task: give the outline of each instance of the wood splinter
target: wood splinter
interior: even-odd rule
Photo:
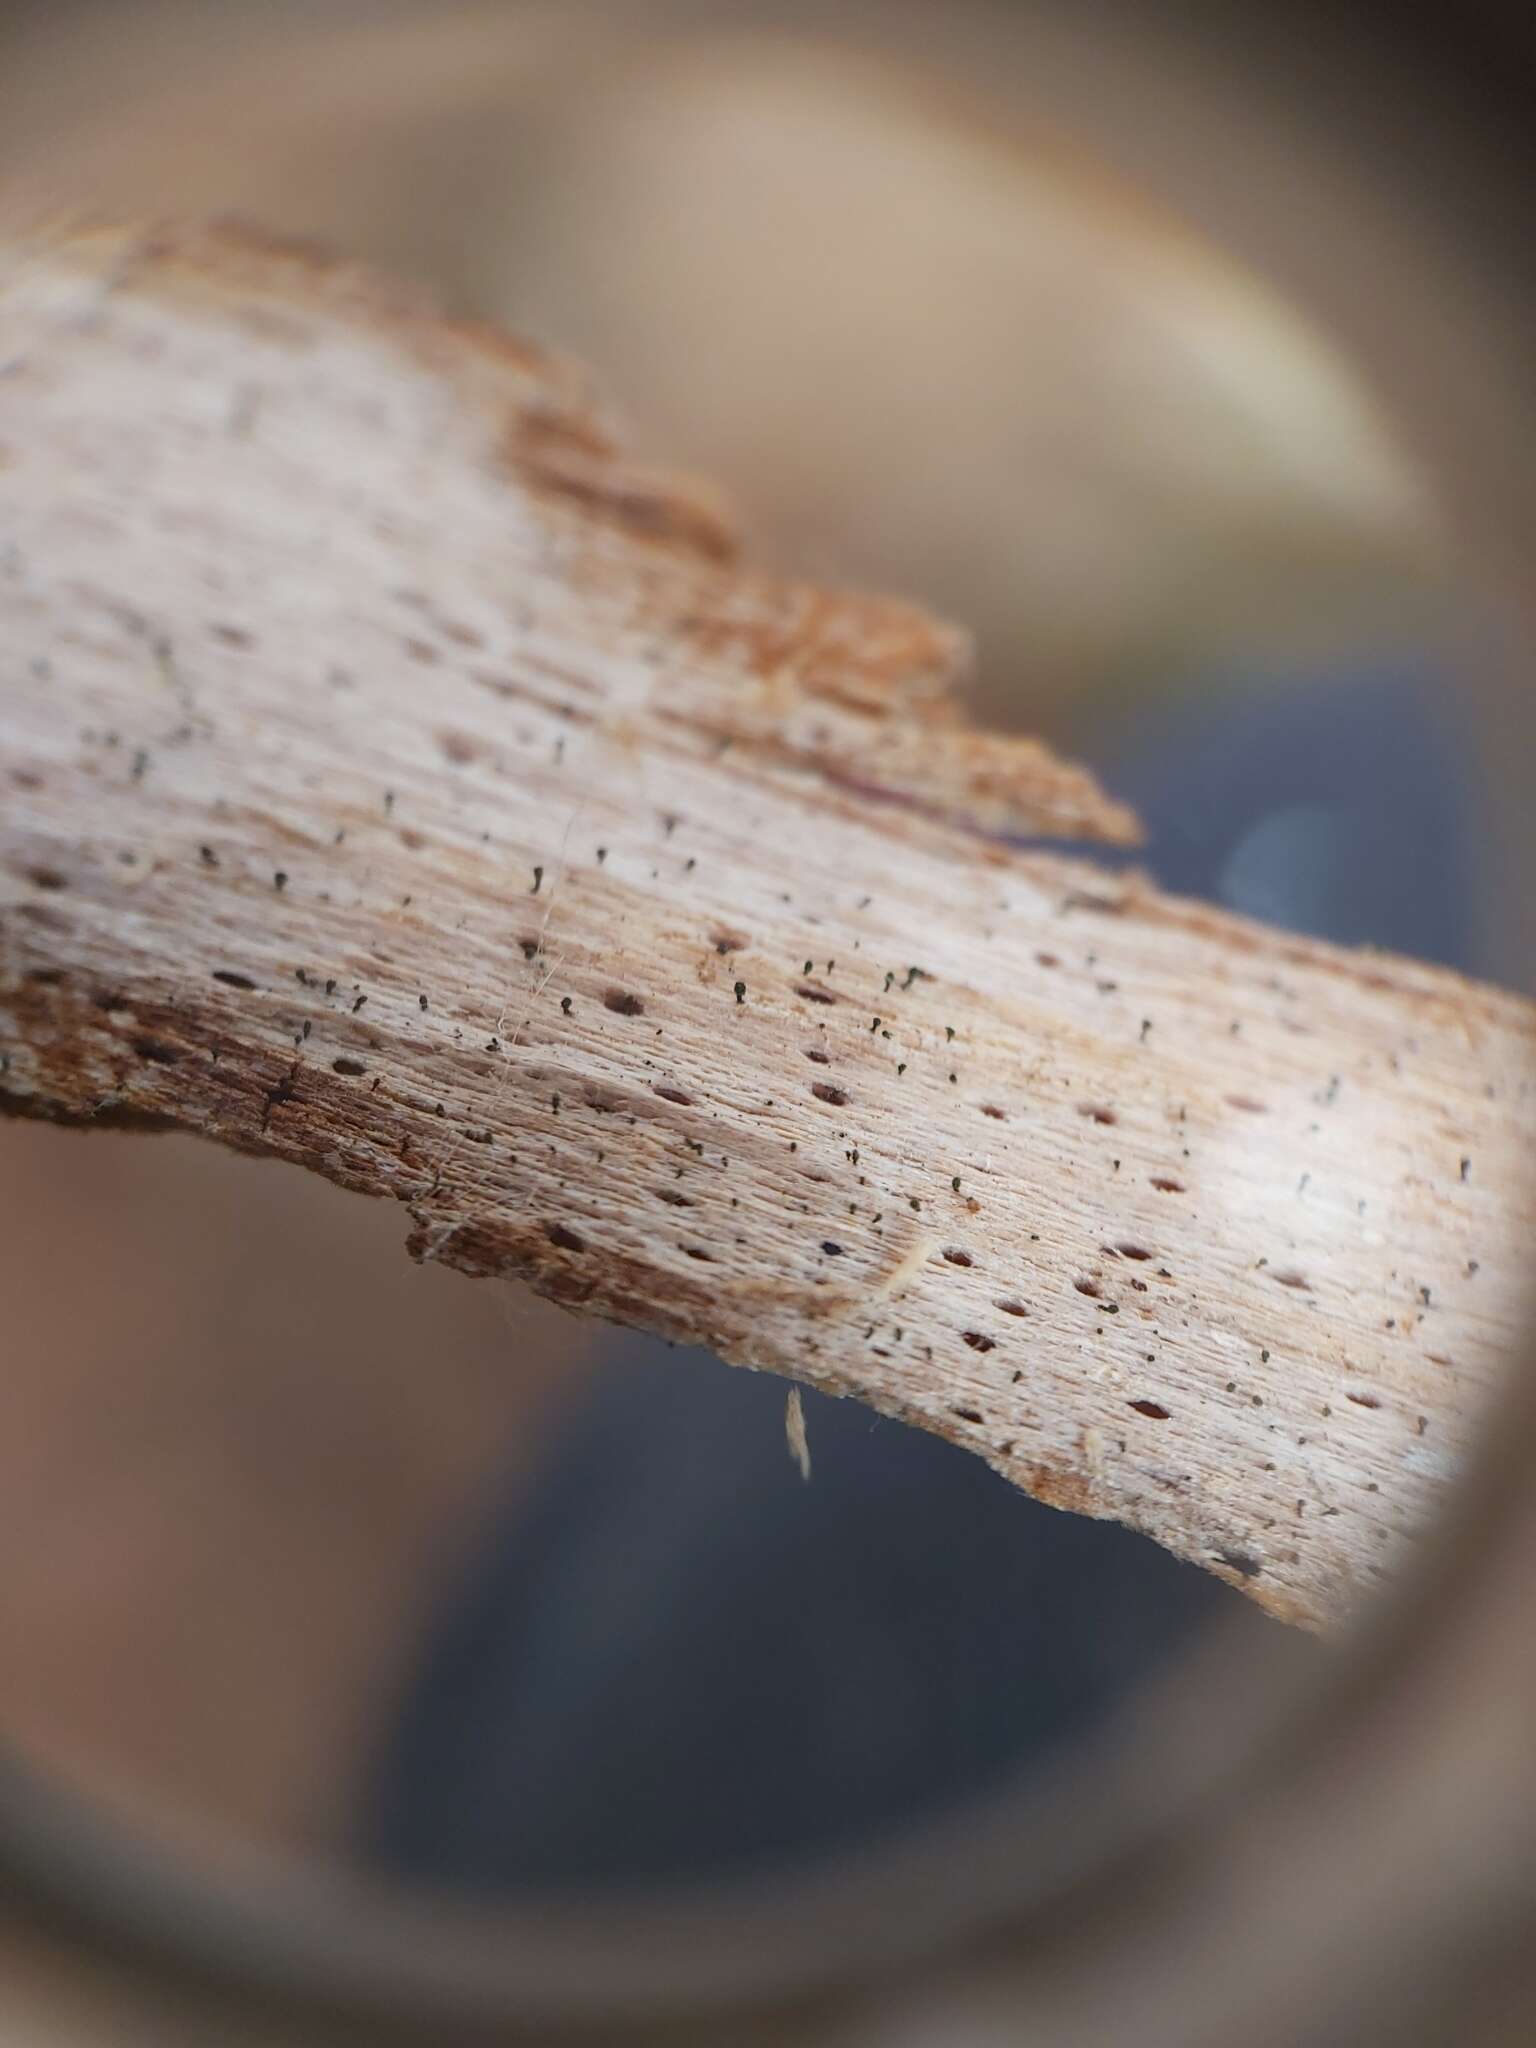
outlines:
[[[1452,1479],[1520,1330],[1532,1212],[1532,1012],[1522,1000],[1415,963],[1318,945],[1159,894],[1142,879],[1005,843],[1005,835],[1131,842],[1134,819],[1038,744],[968,731],[955,704],[965,641],[912,607],[752,575],[709,494],[631,463],[568,366],[433,312],[354,269],[223,233],[29,224],[16,215],[0,247],[0,1104],[54,1121],[194,1130],[407,1205],[415,1251],[865,1402],[970,1447],[1039,1499],[1137,1527],[1294,1622],[1322,1626],[1395,1566]]]

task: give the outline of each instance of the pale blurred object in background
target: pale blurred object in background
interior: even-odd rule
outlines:
[[[759,33],[787,16],[764,6],[405,8],[175,6],[48,9],[10,59],[0,171],[148,211],[231,212],[380,260],[591,364],[644,449],[713,476],[737,502],[757,552],[820,577],[895,589],[927,601],[977,632],[985,717],[1072,734],[1137,692],[1182,683],[1233,660],[1318,660],[1416,642],[1437,626],[1445,573],[1430,499],[1342,358],[1292,308],[1033,117],[1023,144],[988,107],[919,66],[879,59],[813,33]],[[840,8],[839,29],[880,10]]]

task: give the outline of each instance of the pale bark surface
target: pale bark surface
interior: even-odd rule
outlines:
[[[353,272],[217,236],[12,229],[0,253],[0,1105],[26,1115],[192,1128],[409,1206],[412,1249],[868,1402],[965,1444],[1043,1500],[1137,1526],[1294,1621],[1327,1622],[1386,1570],[1444,1492],[1520,1328],[1530,1213],[1532,1014],[1525,1002],[1434,969],[1289,938],[1059,855],[1010,849],[1000,833],[1127,841],[1135,821],[1039,746],[969,733],[952,701],[965,643],[914,609],[745,575],[709,494],[629,466],[570,370],[497,337],[452,326]]]

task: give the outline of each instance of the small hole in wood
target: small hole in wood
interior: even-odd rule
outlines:
[[[946,1247],[942,1253],[943,1260],[951,1264],[959,1267],[970,1268],[973,1264],[973,1260],[970,1254],[961,1248],[957,1247]]]
[[[1151,1419],[1169,1419],[1170,1412],[1160,1404],[1149,1399],[1131,1399],[1128,1404],[1137,1412]]]
[[[629,991],[614,988],[606,991],[602,999],[605,1008],[616,1014],[631,1017],[643,1015],[645,1007],[641,998]]]

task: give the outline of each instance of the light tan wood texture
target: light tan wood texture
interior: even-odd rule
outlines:
[[[1045,1501],[1126,1522],[1238,1584],[1279,1617],[1320,1626],[1390,1568],[1447,1485],[1520,1327],[1530,1210],[1532,1012],[1525,1002],[1431,968],[1293,939],[1004,835],[1131,842],[1136,821],[1037,743],[969,731],[955,702],[966,642],[912,607],[771,580],[743,570],[713,494],[630,463],[570,368],[325,260],[209,232],[14,225],[0,248],[0,1102],[24,1115],[199,1130],[407,1206],[412,1251],[476,1274],[516,1273],[564,1304],[643,1325],[874,1406],[965,1444]]]

